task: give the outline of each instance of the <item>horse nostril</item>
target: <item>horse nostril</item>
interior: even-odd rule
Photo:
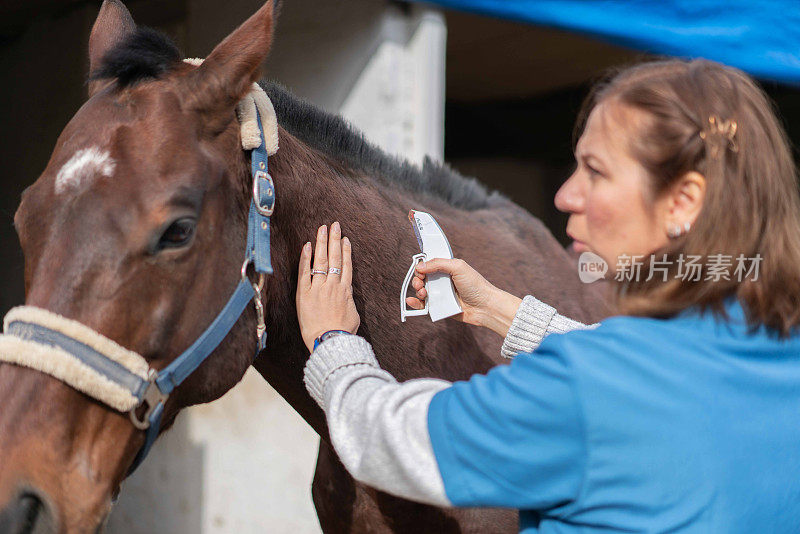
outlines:
[[[0,534],[53,534],[56,530],[52,515],[42,499],[31,491],[24,491],[4,509],[0,513]]]

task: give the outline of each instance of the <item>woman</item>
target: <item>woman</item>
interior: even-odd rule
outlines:
[[[577,169],[556,194],[556,207],[570,214],[567,230],[578,251],[591,251],[607,262],[616,281],[616,315],[591,328],[561,316],[531,295],[522,300],[494,287],[461,260],[435,260],[419,266],[411,305],[419,307],[425,297],[424,276],[437,271],[451,274],[464,311],[461,321],[490,328],[505,338],[503,353],[517,356],[511,364],[454,384],[434,378],[399,383],[379,366],[367,341],[355,335],[360,321],[351,297],[351,247],[337,223],[318,232],[312,270],[310,242],[302,249],[297,305],[302,334],[312,354],[306,368],[306,387],[327,414],[332,442],[345,466],[358,480],[397,495],[436,505],[518,507],[522,532],[624,531],[629,532],[800,532],[800,209],[795,170],[786,138],[763,92],[742,72],[710,62],[669,60],[644,64],[622,71],[594,88],[578,121]]]

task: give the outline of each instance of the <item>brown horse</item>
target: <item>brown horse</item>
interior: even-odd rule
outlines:
[[[256,78],[270,46],[274,16],[270,2],[215,48],[200,68],[183,63],[174,45],[156,33],[138,28],[119,0],[105,0],[90,38],[91,96],[63,131],[43,175],[24,193],[15,221],[25,257],[26,303],[78,321],[139,354],[160,370],[192,343],[217,314],[239,280],[249,200],[249,155],[242,151],[234,108]],[[264,289],[269,341],[253,363],[255,315],[251,307],[211,357],[168,399],[163,428],[167,428],[183,407],[216,399],[235,385],[251,363],[322,437],[312,496],[325,532],[513,532],[517,515],[509,510],[442,509],[411,503],[360,485],[346,473],[328,444],[324,414],[305,391],[301,373],[308,355],[300,336],[294,306],[298,252],[320,224],[340,220],[354,248],[354,294],[362,320],[360,333],[372,342],[383,366],[401,380],[430,375],[456,381],[498,365],[500,340],[493,334],[452,321],[399,323],[397,291],[417,244],[406,217],[410,207],[433,213],[450,239],[455,253],[469,261],[491,281],[518,294],[533,293],[575,319],[594,322],[605,313],[601,296],[580,283],[568,256],[540,222],[505,198],[443,167],[428,164],[421,170],[379,152],[337,118],[322,113],[273,85],[267,86],[281,124],[281,149],[270,163],[279,196],[273,220],[273,273]],[[91,532],[99,529],[144,437],[126,417],[48,376],[30,369],[4,364],[0,374],[0,533]]]

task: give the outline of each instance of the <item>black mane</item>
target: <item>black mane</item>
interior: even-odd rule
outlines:
[[[367,141],[361,133],[340,117],[330,114],[295,96],[277,83],[261,83],[274,104],[280,125],[290,133],[317,150],[387,184],[394,184],[413,192],[435,196],[458,208],[473,210],[487,207],[491,196],[485,187],[473,178],[463,177],[446,165],[426,158],[421,168],[405,160],[390,155]],[[118,87],[124,88],[145,80],[158,78],[178,64],[182,56],[174,42],[162,33],[147,27],[138,27],[134,32],[105,55],[100,65],[90,76],[90,80],[116,79]]]
[[[182,55],[171,39],[159,31],[146,27],[138,27],[135,31],[125,39],[107,52],[101,61],[101,65],[90,74],[90,81],[102,79],[116,79],[118,86],[122,88],[131,86],[140,81],[158,78],[181,61]]]
[[[351,167],[389,184],[394,184],[413,192],[428,193],[444,200],[452,206],[469,210],[475,210],[488,207],[490,197],[498,194],[488,192],[486,187],[473,178],[464,177],[445,164],[438,163],[426,157],[421,168],[405,160],[388,154],[365,139],[364,135],[339,116],[333,115],[294,95],[278,84],[271,82],[261,82],[263,87],[273,103],[281,127],[310,146]]]

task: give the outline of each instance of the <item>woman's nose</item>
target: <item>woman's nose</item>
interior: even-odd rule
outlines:
[[[567,213],[579,213],[583,211],[585,203],[585,195],[577,176],[573,173],[559,189],[555,196],[554,202],[557,210]]]

